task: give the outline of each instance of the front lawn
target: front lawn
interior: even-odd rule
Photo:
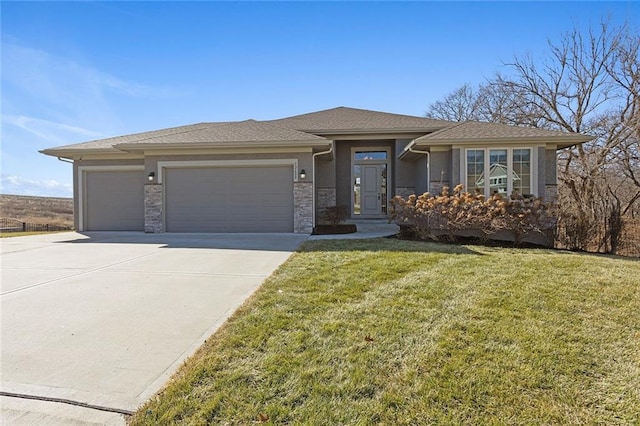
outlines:
[[[166,389],[138,410],[131,423],[151,425],[173,423],[198,424],[362,424],[640,424],[640,264],[637,260],[536,249],[513,249],[447,245],[386,239],[340,241],[311,241],[288,260],[177,373]]]

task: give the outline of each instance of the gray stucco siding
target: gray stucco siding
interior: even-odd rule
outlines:
[[[298,164],[298,171],[306,170],[306,177],[304,181],[312,181],[312,153],[291,152],[291,153],[284,152],[282,153],[263,153],[229,154],[177,155],[150,155],[146,157],[144,162],[146,175],[152,171],[158,174],[158,162],[171,161],[220,161],[265,160],[290,159],[297,160]]]
[[[545,183],[549,185],[557,184],[557,155],[555,149],[544,149],[544,156],[540,157],[544,158],[545,168]]]
[[[430,174],[430,182],[439,183],[446,185],[455,186],[458,182],[453,182],[451,178],[451,151],[435,151],[431,153]]]
[[[316,158],[316,166],[315,170],[316,174],[315,178],[314,178],[317,188],[335,188],[336,184],[336,170],[337,164],[335,159],[337,155],[333,155],[335,156],[330,160],[326,160],[322,158]]]
[[[427,160],[426,155],[422,155],[417,159],[410,163],[414,168],[414,186],[416,195],[422,194],[428,191],[427,182]]]
[[[399,139],[395,141],[395,155],[392,157],[395,164],[394,183],[394,188],[414,187],[416,178],[416,170],[414,162],[396,160],[397,157],[411,141],[411,139]]]
[[[463,179],[462,172],[460,166],[462,152],[461,148],[453,148],[451,151],[451,174],[450,172],[451,180],[450,185],[455,186],[459,184],[464,184]]]

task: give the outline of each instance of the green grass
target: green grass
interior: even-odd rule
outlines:
[[[544,250],[454,246],[384,239],[355,241],[315,241],[305,243],[178,372],[166,388],[136,412],[131,424],[329,424],[352,425],[467,424],[471,425],[532,424],[640,424],[640,262],[628,259]]]

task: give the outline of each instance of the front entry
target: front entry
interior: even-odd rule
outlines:
[[[353,174],[352,178],[353,186],[352,209],[353,217],[372,218],[386,216],[387,212],[388,194],[387,188],[388,154],[387,150],[355,150],[353,157]]]

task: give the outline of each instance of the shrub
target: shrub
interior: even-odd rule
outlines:
[[[322,211],[321,215],[321,219],[326,223],[333,225],[337,225],[345,221],[349,214],[349,210],[347,206],[343,205],[333,206],[327,207]]]
[[[444,187],[440,195],[433,196],[428,192],[419,196],[410,195],[407,199],[397,196],[391,200],[392,212],[391,220],[402,226],[410,226],[417,236],[423,239],[440,240],[443,236],[453,241],[461,231],[473,231],[482,239],[488,239],[498,231],[508,231],[515,242],[520,243],[525,236],[531,233],[543,233],[555,227],[555,211],[540,198],[523,196],[515,193],[508,199],[497,193],[486,200],[483,194],[464,192],[462,185],[457,185],[450,195],[448,187]]]

